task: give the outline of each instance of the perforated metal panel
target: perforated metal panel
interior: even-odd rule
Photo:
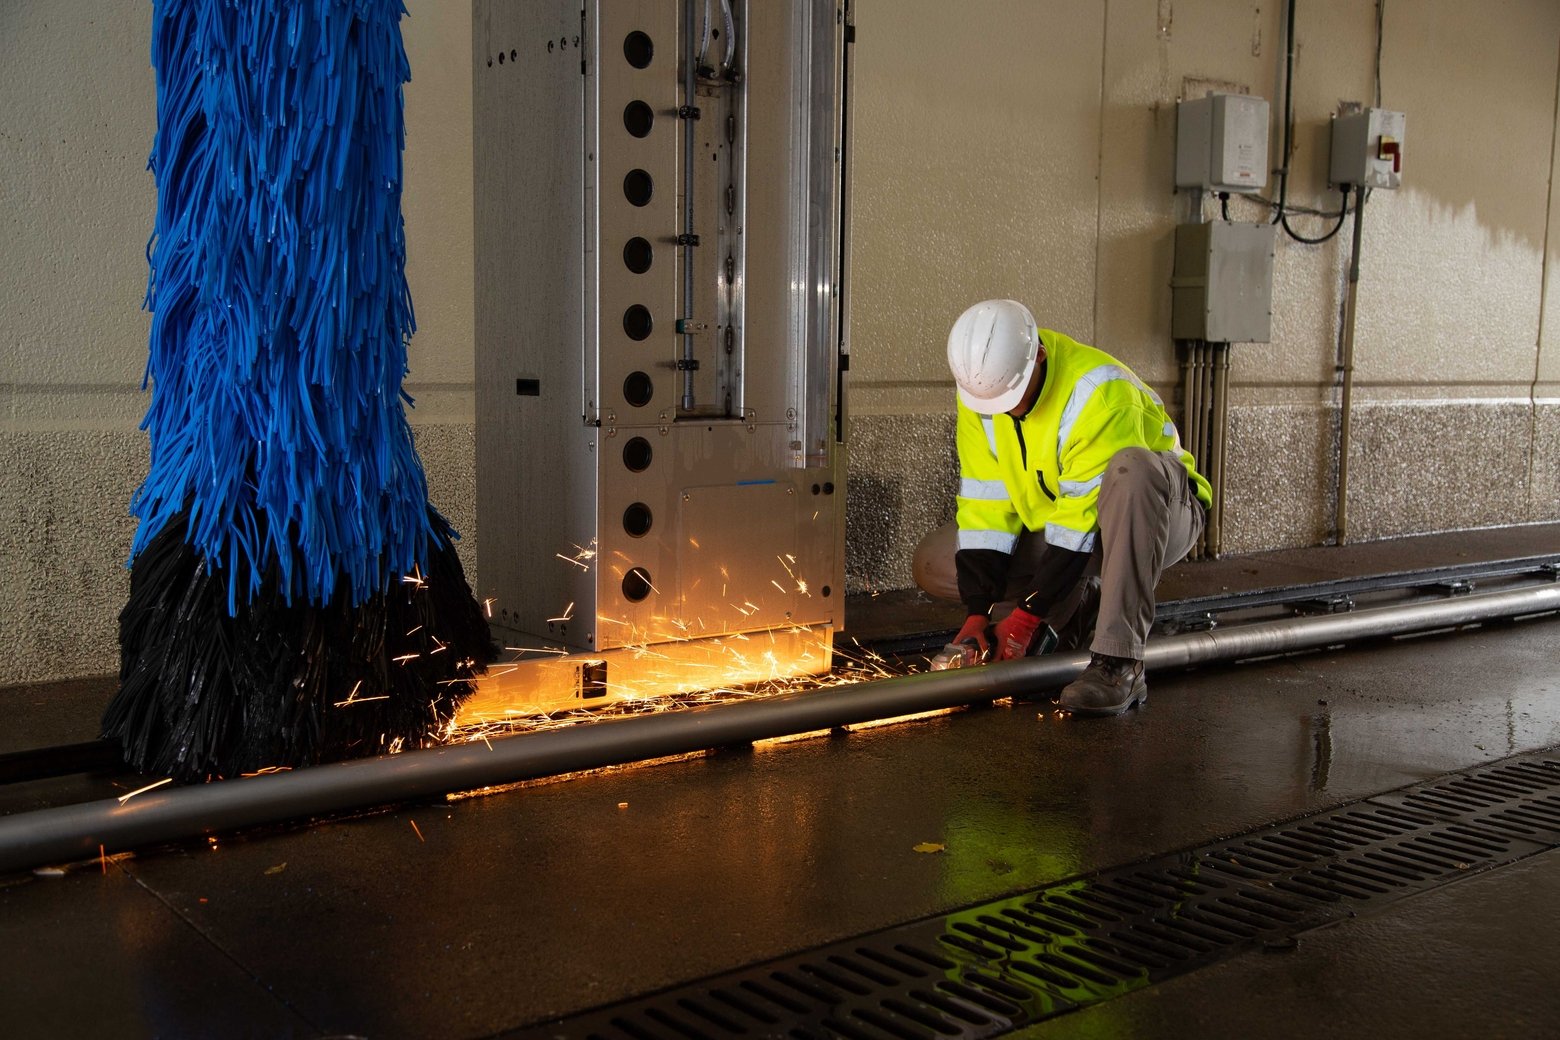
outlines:
[[[826,638],[843,620],[844,424],[841,418],[845,315],[846,18],[841,0],[733,0],[727,29],[719,6],[692,0],[477,0],[474,11],[477,483],[481,595],[492,600],[494,626],[506,641],[590,652],[805,626]],[[722,554],[701,550],[734,530],[746,534]],[[756,487],[785,497],[785,510],[764,509]],[[828,667],[828,654],[794,661],[799,673]],[[699,60],[705,18],[717,43]],[[738,588],[722,576],[738,569],[750,576]]]

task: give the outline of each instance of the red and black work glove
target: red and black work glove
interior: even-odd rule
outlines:
[[[1044,623],[1044,619],[1020,607],[1013,610],[1004,620],[997,624],[995,633],[997,643],[996,660],[1010,660],[1019,659],[1029,655],[1036,641],[1037,634]]]
[[[970,614],[954,640],[954,644],[962,644],[971,641],[977,643],[983,656],[991,649],[991,641],[988,635],[989,619],[986,614]]]

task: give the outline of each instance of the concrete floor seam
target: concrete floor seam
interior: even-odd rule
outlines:
[[[300,1011],[294,1004],[272,988],[253,970],[213,937],[205,932],[191,917],[176,906],[160,892],[153,888],[131,870],[121,866],[120,868],[132,882],[191,930],[203,944],[216,951],[268,998],[287,1014],[294,1016],[316,1034],[322,1034],[324,1030]]]

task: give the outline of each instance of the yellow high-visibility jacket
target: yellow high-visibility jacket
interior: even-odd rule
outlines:
[[[1210,485],[1195,467],[1159,397],[1121,363],[1104,352],[1045,328],[1038,331],[1047,356],[1043,387],[1030,413],[1020,420],[1005,414],[984,416],[959,403],[956,438],[962,473],[957,501],[958,549],[1013,553],[1020,531],[1043,531],[1047,544],[1081,554],[1093,551],[1098,533],[1097,510],[1100,482],[1112,455],[1129,446],[1178,453],[1198,499],[1208,508],[1212,504]]]

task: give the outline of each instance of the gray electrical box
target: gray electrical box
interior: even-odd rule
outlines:
[[[1404,113],[1376,108],[1367,108],[1355,113],[1337,117],[1332,124],[1331,143],[1330,182],[1336,185],[1351,185],[1371,188],[1396,189],[1400,186],[1406,117]]]
[[[1270,342],[1271,332],[1271,303],[1276,233],[1275,225],[1214,221],[1206,223],[1179,225],[1176,230],[1174,271],[1172,279],[1172,338],[1190,339],[1214,342]]]
[[[1256,193],[1266,185],[1268,172],[1269,104],[1264,98],[1235,94],[1211,94],[1205,98],[1183,101],[1177,107],[1176,187],[1236,193]]]

